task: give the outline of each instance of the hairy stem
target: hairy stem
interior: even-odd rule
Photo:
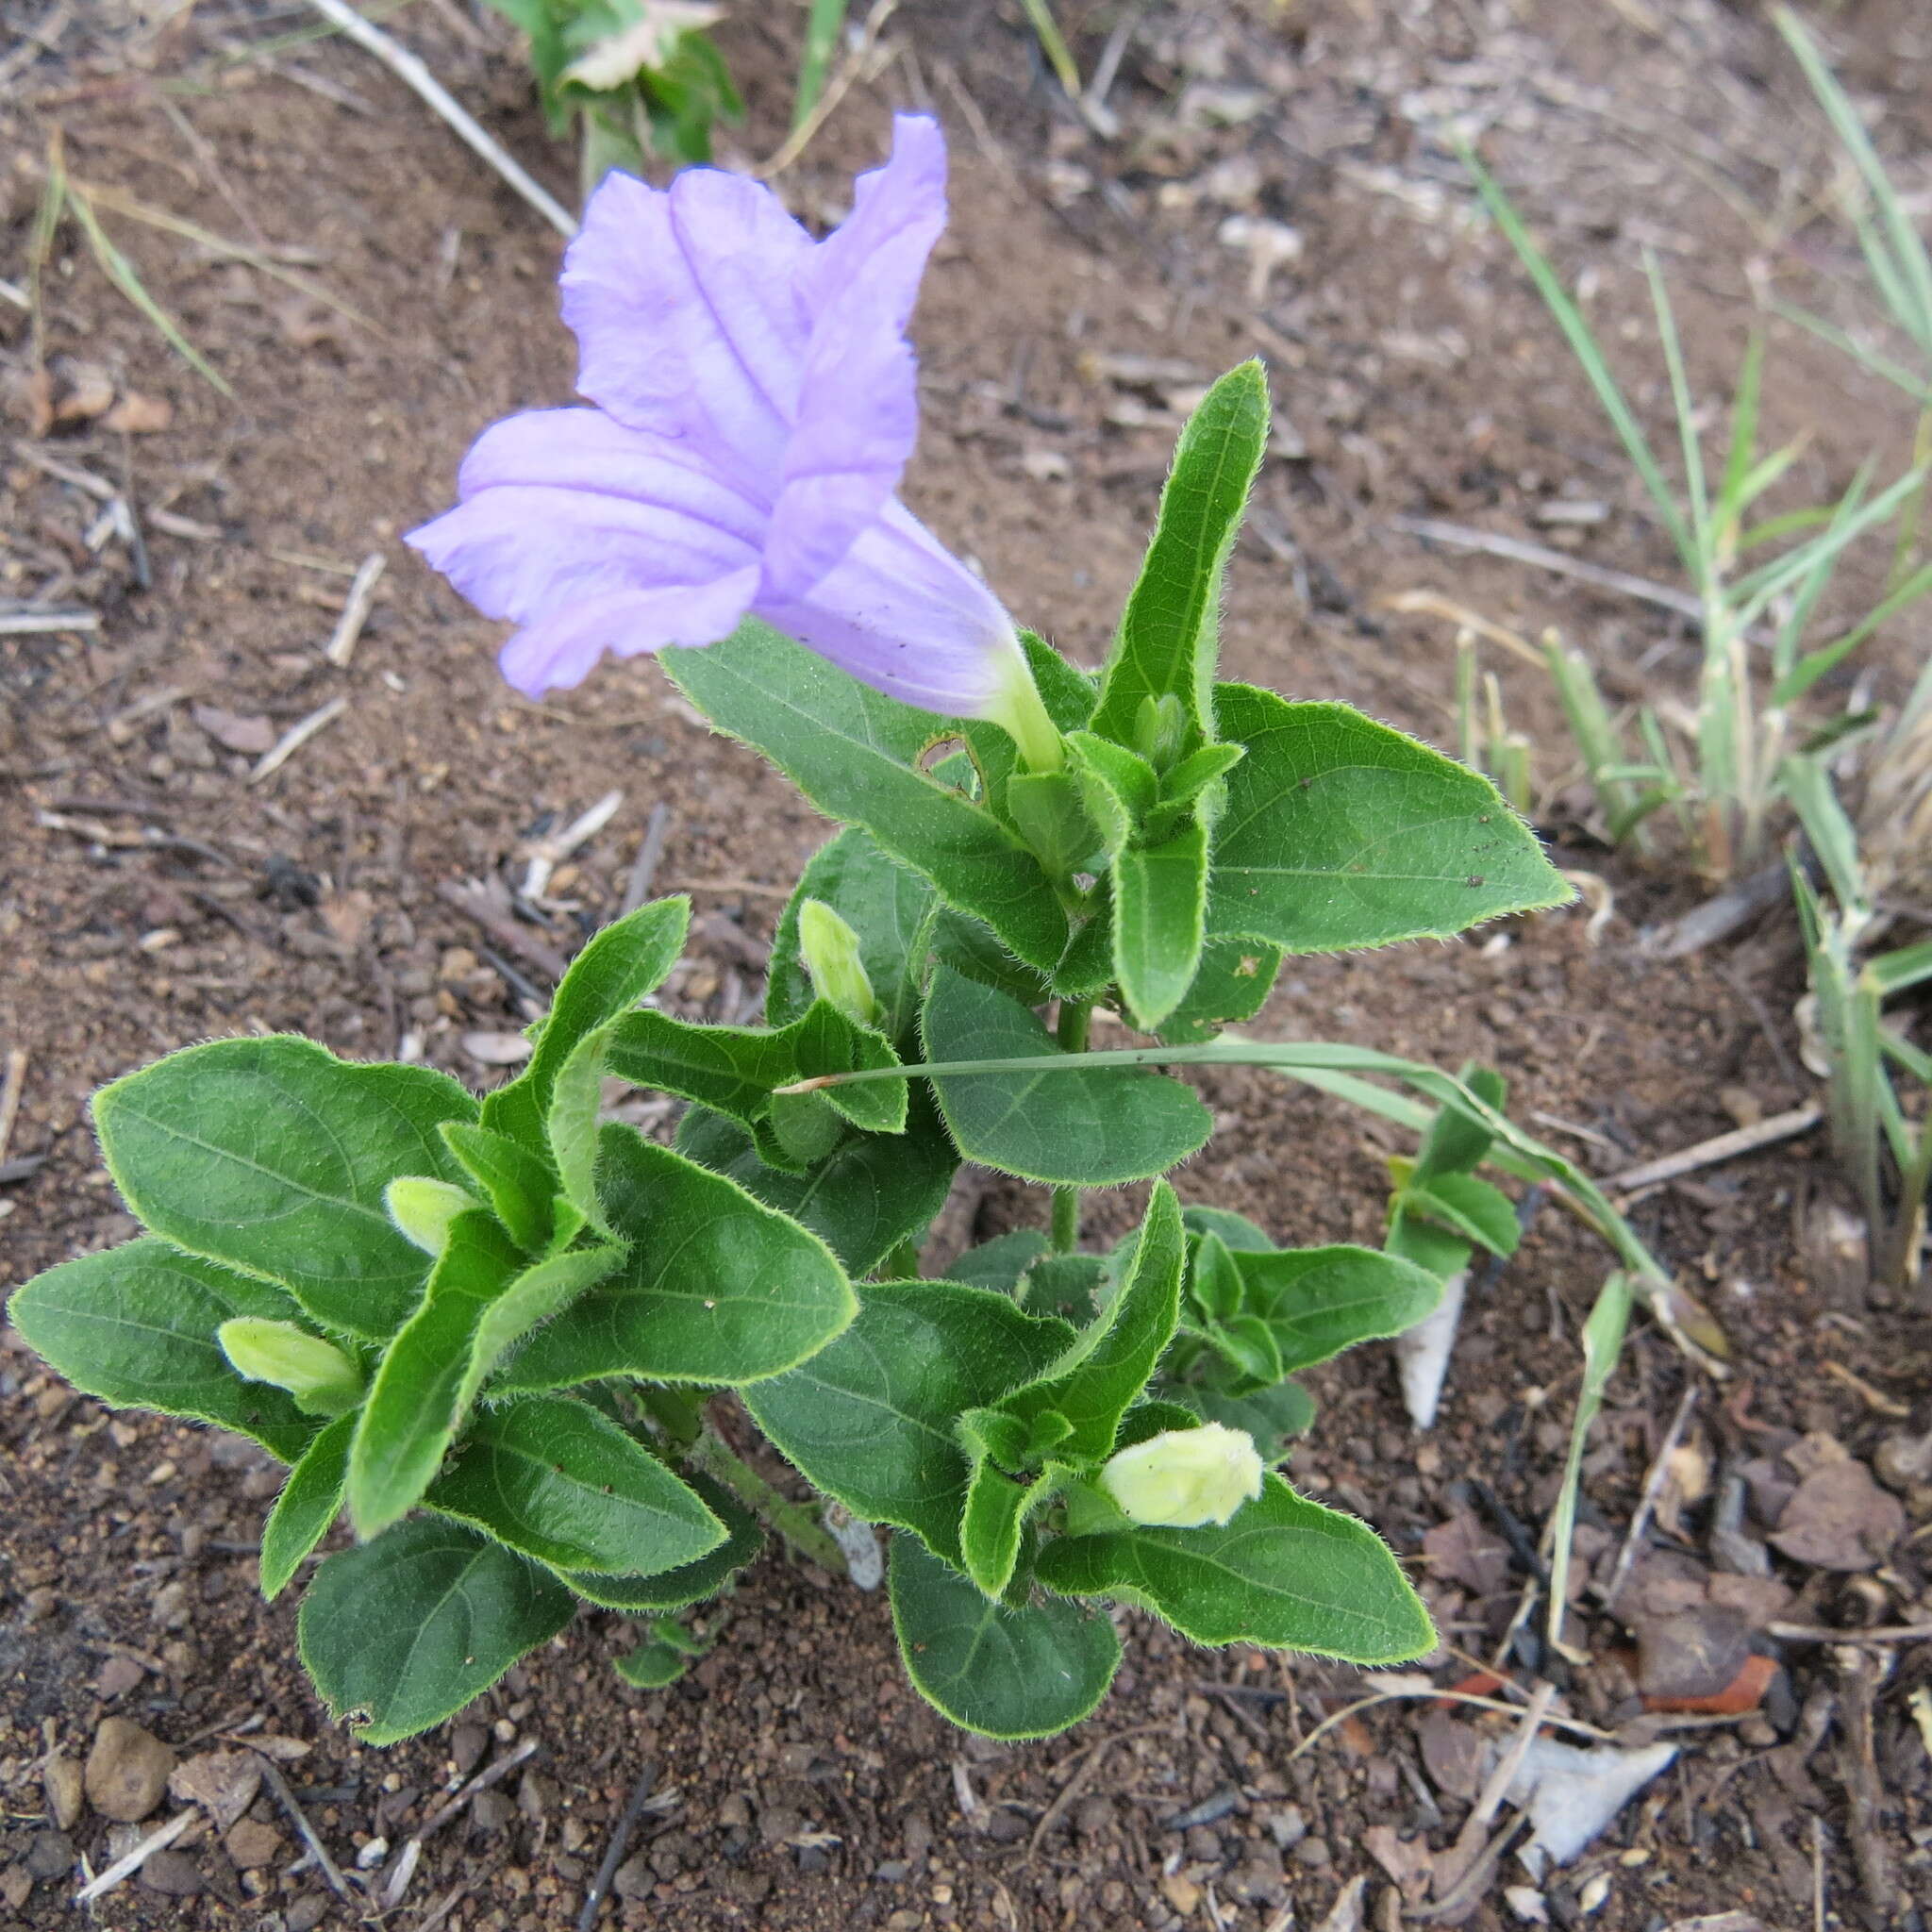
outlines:
[[[1050,1235],[1053,1253],[1069,1255],[1076,1251],[1080,1228],[1082,1190],[1076,1185],[1056,1186],[1052,1191]],[[1056,1038],[1063,1053],[1085,1053],[1090,1034],[1092,1002],[1064,1001],[1060,1004]]]
[[[768,1527],[796,1553],[840,1577],[848,1574],[847,1563],[836,1541],[821,1524],[812,1507],[791,1502],[728,1447],[713,1426],[706,1426],[691,1449],[689,1461],[729,1488]]]

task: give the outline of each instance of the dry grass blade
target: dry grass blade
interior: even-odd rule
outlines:
[[[231,385],[209,364],[166,310],[150,295],[131,263],[106,234],[87,195],[70,178],[66,184],[66,196],[103,271],[189,365],[225,397],[233,401],[236,394]]]
[[[379,325],[314,279],[278,262],[261,249],[230,240],[189,220],[142,201],[119,190],[101,184],[75,181],[72,185],[93,205],[174,235],[224,258],[236,260],[330,308],[379,337],[385,335]]]

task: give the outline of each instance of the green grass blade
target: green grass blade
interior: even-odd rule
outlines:
[[[794,133],[807,123],[822,99],[847,9],[847,0],[812,0],[798,72],[792,123]]]
[[[1507,197],[1466,146],[1459,154],[1488,208],[1511,243],[1551,311],[1595,391],[1600,404],[1645,487],[1687,571],[1696,575],[1700,554],[1674,494],[1643,432],[1608,367],[1582,312],[1527,231]]]
[[[1774,313],[1805,328],[1872,372],[1920,400],[1932,400],[1932,377],[1919,375],[1891,358],[1863,343],[1845,331],[1808,311],[1774,298],[1769,305]]]
[[[70,187],[68,199],[104,272],[188,364],[225,397],[233,401],[235,392],[230,384],[205,358],[173,319],[146,291],[133,266],[106,234],[88,198]]]
[[[1047,0],[1022,0],[1022,6],[1034,28],[1043,53],[1069,98],[1077,101],[1081,93],[1081,81],[1077,67],[1054,18]]]
[[[1874,975],[1882,998],[1888,998],[1932,979],[1932,939],[1874,956],[1868,961],[1866,970]]]
[[[1548,1598],[1548,1639],[1560,1652],[1563,1620],[1568,1608],[1568,1584],[1583,1454],[1589,1431],[1597,1415],[1621,1352],[1634,1300],[1633,1286],[1627,1274],[1616,1270],[1606,1280],[1583,1326],[1583,1374],[1562,1480],[1551,1521],[1551,1561]]]
[[[1780,707],[1792,703],[1894,615],[1932,589],[1932,561],[1923,565],[1849,632],[1800,658],[1783,675],[1772,694],[1772,703]],[[1932,676],[1932,665],[1922,678]]]
[[[1901,274],[1909,286],[1909,294],[1898,312],[1899,323],[1927,355],[1932,357],[1932,261],[1857,112],[1811,37],[1788,7],[1774,8],[1774,21],[1797,58],[1843,146],[1855,161],[1874,201]]]
[[[1717,560],[1713,544],[1704,457],[1674,313],[1655,253],[1646,247],[1643,258],[1660,341],[1664,352],[1690,507],[1691,526],[1700,559],[1694,581],[1702,593],[1716,575]]]
[[[1747,487],[1757,469],[1764,467],[1755,463],[1763,350],[1761,335],[1752,334],[1740,373],[1733,405],[1730,449],[1719,498],[1719,523],[1734,529],[1740,524],[1744,505],[1766,486],[1752,490]],[[1797,445],[1790,445],[1791,456],[1795,456]]]

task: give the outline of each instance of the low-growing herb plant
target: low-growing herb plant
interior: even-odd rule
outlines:
[[[911,1681],[956,1723],[1009,1739],[1059,1731],[1103,1697],[1122,1653],[1111,1604],[1142,1607],[1191,1637],[1389,1663],[1430,1649],[1430,1621],[1393,1557],[1364,1524],[1302,1497],[1274,1469],[1311,1413],[1292,1376],[1437,1306],[1441,1258],[1342,1244],[1285,1250],[1239,1216],[1181,1204],[1166,1175],[1208,1142],[1210,1113],[1162,1064],[1266,1064],[1407,1117],[1375,1075],[1406,1083],[1524,1172],[1558,1178],[1653,1286],[1660,1273],[1582,1175],[1521,1135],[1476,1085],[1363,1049],[1217,1038],[1258,1011],[1284,957],[1438,938],[1570,893],[1489,780],[1339,702],[1296,702],[1215,675],[1222,579],[1270,428],[1262,370],[1248,362],[1214,384],[1184,429],[1145,560],[1097,677],[1022,628],[895,495],[918,426],[908,316],[944,215],[944,152],[935,125],[906,118],[842,228],[814,242],[760,186],[701,170],[659,192],[614,175],[594,195],[561,279],[590,408],[532,411],[487,430],[463,465],[457,506],[412,540],[479,608],[516,624],[502,668],[527,693],[579,683],[604,655],[653,652],[715,727],[763,753],[841,829],[809,862],[776,928],[763,1025],[694,1024],[651,1004],[685,941],[685,902],[659,900],[604,929],[572,962],[517,1076],[480,1098],[425,1067],[350,1064],[298,1038],[215,1041],[108,1086],[93,1109],[105,1157],[143,1236],[53,1268],[12,1299],[25,1339],[83,1391],[246,1432],[291,1468],[262,1538],[263,1589],[286,1589],[345,1508],[357,1541],[322,1557],[300,1609],[301,1652],[325,1700],[378,1743],[439,1724],[591,1603],[646,1620],[629,1676],[660,1682],[695,1642],[673,1613],[717,1591],[771,1531],[832,1568],[840,1555],[811,1504],[780,1493],[726,1443],[725,1391],[818,1495],[890,1530],[891,1613]],[[1049,1190],[1042,1228],[1004,1236],[925,1278],[921,1249],[962,1160]],[[1404,1211],[1503,1245],[1502,1214],[1446,1118],[1409,1180]],[[1079,1247],[1084,1191],[1150,1183],[1139,1230],[1105,1256]],[[599,1115],[610,1078],[688,1102],[672,1147]],[[1089,1050],[1101,1015],[1152,1043]]]
[[[717,125],[743,120],[743,106],[727,67],[706,29],[723,18],[725,8],[708,0],[487,0],[527,36],[541,102],[554,135],[578,137],[583,192],[588,195],[613,168],[641,175],[651,157],[685,163],[708,163]]]

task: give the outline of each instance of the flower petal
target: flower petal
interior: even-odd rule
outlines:
[[[799,274],[798,290],[812,316],[797,415],[788,445],[766,552],[765,595],[795,600],[825,574],[897,488],[917,436],[916,360],[905,334],[928,256],[946,222],[946,151],[939,125],[925,117],[898,116],[891,161],[858,181],[854,212],[843,225],[817,247]]]
[[[667,452],[661,441],[621,427],[594,410],[528,411],[494,425],[482,436],[463,464],[458,507],[409,534],[407,540],[485,614],[527,623],[552,615],[574,600],[704,585],[756,563],[762,532],[757,511],[716,479]]]
[[[812,251],[812,242],[769,190],[741,176],[704,168],[682,172],[666,192],[621,173],[609,174],[591,199],[580,233],[567,250],[560,284],[563,315],[580,347],[579,391],[628,426],[683,440],[698,461],[770,491],[782,460],[788,427],[796,408],[809,327],[794,281]]]
[[[761,589],[752,613],[820,654],[861,681],[908,704],[949,716],[987,716],[1003,699],[1021,658],[1011,621],[990,591],[894,498],[836,565],[800,599],[774,598]]]
[[[673,645],[695,646],[715,642],[735,628],[746,612],[758,581],[756,566],[749,566],[708,584],[614,593],[572,601],[512,636],[500,654],[499,664],[508,682],[530,697],[579,685],[606,652],[627,658]]]

